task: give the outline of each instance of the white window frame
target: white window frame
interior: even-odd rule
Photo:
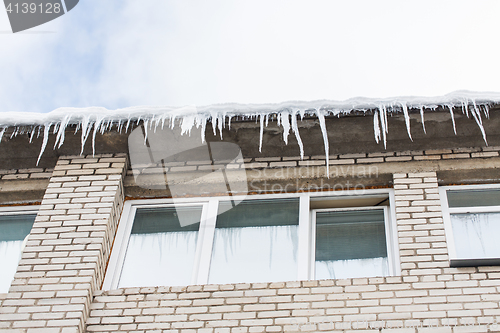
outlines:
[[[8,206],[4,207],[0,207],[0,214],[1,216],[5,216],[22,215],[37,215],[37,214],[39,210],[38,206]],[[24,249],[24,244],[21,250],[21,256]],[[27,239],[31,232],[26,236],[25,241]],[[13,279],[10,283],[12,284]]]
[[[456,248],[451,221],[451,214],[458,213],[477,213],[500,212],[500,205],[496,206],[466,207],[450,208],[448,202],[447,191],[452,190],[475,190],[500,189],[500,184],[483,184],[479,185],[468,185],[446,186],[439,187],[445,232],[446,239],[450,264],[451,267],[470,266],[493,265],[500,265],[500,258],[478,258],[472,259],[468,258],[464,259],[457,256]]]
[[[357,191],[341,191],[273,194],[238,196],[205,197],[191,198],[130,200],[125,202],[116,235],[102,289],[107,290],[117,289],[136,212],[140,208],[170,207],[183,205],[188,206],[198,205],[203,206],[202,215],[198,237],[194,267],[190,284],[202,285],[207,284],[208,280],[217,213],[219,202],[232,200],[236,201],[245,200],[299,198],[299,211],[297,261],[297,280],[309,280],[314,278],[311,269],[311,263],[314,264],[314,253],[311,247],[311,243],[314,236],[312,226],[312,212],[310,204],[312,198],[348,198],[357,199],[369,196],[389,198],[389,206],[379,206],[384,208],[386,239],[388,254],[390,276],[401,275],[396,222],[394,191],[390,189],[374,189],[372,190],[364,190],[362,195]],[[366,210],[366,206],[348,208],[354,210]],[[367,209],[383,209],[376,206],[371,206]]]

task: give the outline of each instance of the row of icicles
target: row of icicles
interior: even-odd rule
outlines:
[[[204,142],[207,121],[211,121],[214,135],[218,129],[222,140],[222,131],[227,125],[230,130],[232,118],[253,119],[260,123],[259,153],[262,151],[264,127],[268,126],[269,121],[277,120],[277,125],[283,127],[283,139],[286,145],[291,130],[294,134],[299,146],[301,159],[304,155],[304,147],[298,128],[298,118],[302,119],[306,116],[315,116],[318,120],[323,137],[326,160],[327,175],[329,175],[329,145],[325,120],[326,116],[338,116],[347,114],[354,111],[373,112],[374,137],[377,143],[382,141],[385,149],[387,144],[388,124],[388,114],[403,113],[409,138],[412,140],[410,129],[409,107],[404,102],[398,105],[380,105],[376,110],[350,110],[352,111],[329,109],[288,109],[277,111],[261,112],[244,115],[222,113],[192,114],[183,116],[177,121],[176,117],[169,114],[154,114],[142,117],[133,117],[114,119],[108,116],[88,115],[72,121],[72,115],[65,116],[61,121],[35,125],[4,126],[0,131],[0,143],[7,129],[13,128],[10,138],[23,134],[28,134],[30,144],[34,137],[38,137],[43,134],[43,140],[37,162],[38,164],[46,148],[50,133],[56,135],[55,143],[53,149],[59,148],[63,145],[65,138],[65,132],[68,126],[76,124],[75,135],[80,131],[81,139],[81,155],[89,137],[92,136],[92,150],[95,154],[95,142],[97,132],[102,134],[115,128],[119,132],[128,132],[129,128],[139,125],[143,122],[146,140],[148,131],[155,131],[159,126],[163,129],[165,125],[173,129],[176,125],[181,127],[181,133],[189,135],[193,127],[201,128],[201,137]],[[453,109],[460,108],[463,114],[474,119],[479,127],[486,143],[486,134],[483,127],[482,114],[487,118],[489,117],[489,103],[477,103],[472,100],[462,102],[461,105],[442,105],[449,109],[455,134],[456,130]],[[420,114],[424,133],[425,132],[424,111],[425,106],[420,106]]]

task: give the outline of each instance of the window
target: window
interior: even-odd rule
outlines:
[[[387,215],[385,206],[373,209],[339,209],[335,210],[323,209],[313,211],[313,224],[315,239],[313,254],[315,258],[313,267],[315,279],[327,279],[350,278],[372,276],[389,276],[389,268],[385,226]]]
[[[500,265],[500,244],[497,237],[500,233],[500,185],[469,185],[467,186],[449,186],[440,188],[446,236],[448,245],[451,266]]]
[[[268,282],[319,279],[383,276],[399,274],[399,263],[396,259],[397,242],[391,207],[392,194],[390,190],[374,190],[363,196],[330,193],[317,193],[181,199],[127,201],[121,218],[103,289],[139,286],[173,286],[195,284],[216,284],[246,282]]]
[[[13,208],[9,207],[7,208],[0,208],[0,268],[0,293],[7,293],[14,277],[25,243],[30,232],[36,216],[36,211],[31,207],[23,207]]]

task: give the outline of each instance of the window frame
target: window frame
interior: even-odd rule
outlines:
[[[38,205],[30,205],[26,206],[10,206],[0,207],[0,216],[4,216],[25,215],[37,215],[39,210],[39,209]],[[22,254],[24,250],[25,244],[23,244],[23,246],[21,250],[21,257],[22,259]],[[27,236],[26,236],[25,240],[28,238],[31,233],[31,229]],[[15,276],[14,276],[10,283],[9,288],[14,280]],[[36,222],[36,217],[35,220]]]
[[[312,279],[311,268],[311,260],[315,260],[311,248],[312,234],[312,211],[310,207],[312,198],[337,199],[357,199],[369,197],[387,197],[390,206],[384,206],[385,226],[387,248],[390,271],[389,276],[401,275],[396,221],[394,189],[372,189],[360,191],[353,190],[349,191],[313,192],[245,195],[210,197],[129,200],[125,202],[122,214],[118,225],[114,243],[102,289],[107,290],[117,289],[119,282],[135,215],[138,208],[145,208],[203,205],[202,214],[197,244],[195,261],[191,281],[185,285],[203,285],[208,283],[211,257],[219,202],[233,200],[249,200],[295,198],[299,198],[299,211],[297,261],[297,281]],[[347,209],[357,210],[366,209],[366,206],[355,206]],[[374,205],[367,209],[376,209]]]
[[[460,267],[494,265],[500,265],[500,256],[497,258],[460,258],[457,256],[456,247],[451,220],[451,215],[454,214],[481,213],[496,212],[500,213],[500,205],[495,206],[463,207],[449,207],[447,191],[452,190],[464,191],[473,190],[500,189],[500,184],[479,184],[477,185],[467,185],[445,186],[440,186],[439,188],[445,233],[448,251],[450,266],[453,267]]]

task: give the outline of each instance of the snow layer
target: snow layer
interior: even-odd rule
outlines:
[[[93,152],[96,134],[112,130],[127,131],[133,123],[143,123],[146,132],[166,125],[170,127],[179,126],[183,134],[189,134],[194,127],[201,128],[201,136],[203,141],[207,122],[211,122],[215,136],[217,129],[222,137],[222,130],[227,124],[230,128],[231,118],[238,117],[260,121],[260,131],[259,152],[263,148],[263,131],[272,115],[283,128],[283,139],[286,144],[291,129],[297,139],[302,157],[304,153],[302,140],[298,128],[298,117],[302,120],[305,115],[317,117],[322,131],[328,168],[329,146],[325,121],[325,116],[338,116],[356,112],[373,112],[374,122],[374,132],[376,143],[383,141],[385,148],[388,130],[387,119],[389,113],[404,113],[408,134],[411,140],[409,110],[420,110],[424,133],[425,131],[424,110],[434,110],[439,107],[449,107],[455,132],[455,122],[453,118],[453,110],[458,107],[465,116],[474,118],[480,129],[486,143],[486,135],[482,123],[482,116],[489,117],[489,105],[500,103],[500,93],[457,91],[444,96],[434,97],[400,97],[379,99],[358,97],[342,101],[323,100],[308,102],[294,101],[275,104],[222,104],[198,107],[191,106],[183,107],[171,107],[143,106],[112,110],[100,107],[78,108],[60,108],[48,113],[31,113],[9,112],[0,113],[0,142],[7,129],[13,128],[12,137],[21,134],[30,134],[30,143],[34,135],[43,135],[43,141],[38,160],[39,161],[47,145],[49,133],[57,134],[54,148],[60,147],[64,142],[67,125],[76,125],[76,131],[81,133],[81,153],[89,137],[92,136]]]

